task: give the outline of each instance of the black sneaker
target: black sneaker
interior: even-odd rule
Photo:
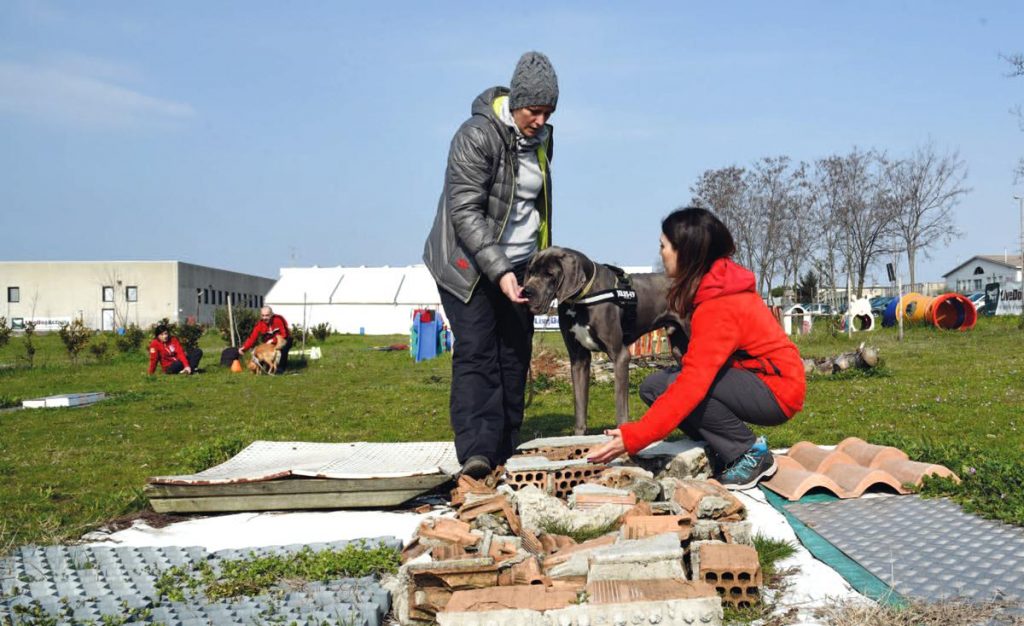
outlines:
[[[476,455],[471,457],[462,465],[461,473],[475,479],[481,479],[488,475],[493,471],[489,460],[485,457],[481,455]]]
[[[763,478],[769,477],[777,471],[777,464],[772,454],[767,448],[766,444],[759,440],[750,449],[721,472],[716,478],[723,486],[731,490],[742,490],[752,488]]]

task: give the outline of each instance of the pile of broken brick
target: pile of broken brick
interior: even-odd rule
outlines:
[[[741,608],[760,601],[762,575],[744,505],[732,493],[707,476],[706,458],[700,448],[640,460],[644,468],[627,463],[609,466],[590,464],[585,456],[598,442],[582,438],[554,438],[546,446],[528,448],[483,480],[460,476],[450,499],[456,515],[426,518],[403,553],[399,576],[390,584],[397,618],[404,625],[436,622],[444,626],[600,625],[651,624],[721,624],[724,602]],[[569,536],[589,533],[592,538],[578,542]]]

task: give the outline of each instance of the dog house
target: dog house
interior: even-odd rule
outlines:
[[[802,334],[809,334],[812,327],[812,315],[804,308],[798,304],[792,306],[783,313],[783,327],[787,335],[791,335],[795,333]]]

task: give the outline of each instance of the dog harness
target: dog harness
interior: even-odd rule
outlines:
[[[616,284],[614,288],[601,291],[588,295],[586,295],[597,276],[596,263],[594,275],[576,298],[566,302],[567,306],[574,307],[609,302],[616,304],[621,309],[620,320],[624,345],[631,345],[636,339],[637,293],[633,288],[629,274],[619,267],[605,264],[604,266],[616,275]]]

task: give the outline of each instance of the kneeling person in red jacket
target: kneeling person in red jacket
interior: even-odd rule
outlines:
[[[239,349],[240,354],[252,348],[257,342],[264,343],[271,343],[280,346],[281,356],[277,370],[279,374],[287,368],[288,358],[288,353],[293,342],[290,336],[287,321],[280,315],[274,314],[270,306],[260,308],[260,318],[249,337]]]
[[[802,409],[806,390],[804,367],[795,344],[791,342],[756,291],[754,274],[730,260],[736,249],[728,228],[710,212],[696,207],[674,211],[662,223],[661,254],[667,275],[672,281],[668,296],[670,308],[691,325],[689,344],[678,370],[653,374],[640,386],[641,397],[651,406],[641,419],[604,432],[614,438],[589,455],[592,462],[607,462],[625,452],[633,454],[670,434],[678,426],[691,438],[704,440],[716,465],[716,479],[729,489],[747,489],[778,469],[765,440],[756,437],[747,424],[778,426]]]
[[[148,374],[154,374],[158,362],[163,371],[167,374],[191,374],[195,372],[203,353],[199,348],[186,352],[176,337],[171,336],[167,326],[160,324],[154,330],[155,337],[151,342],[149,349],[150,360]]]

